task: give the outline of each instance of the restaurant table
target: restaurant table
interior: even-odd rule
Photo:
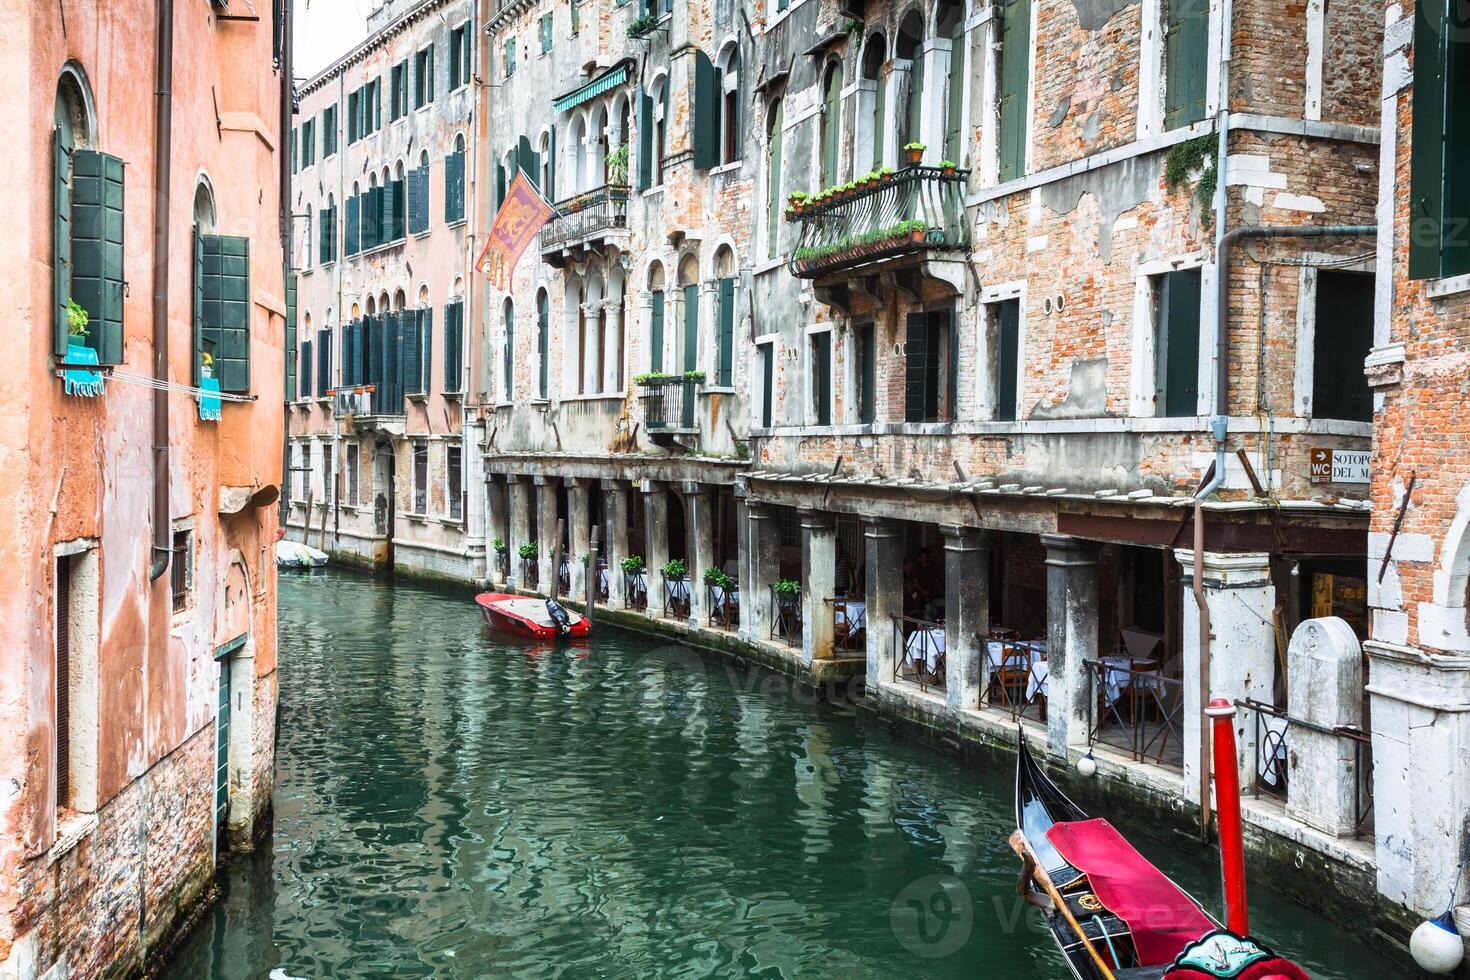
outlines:
[[[1123,657],[1101,657],[1098,661],[1107,668],[1103,673],[1106,703],[1110,708],[1122,695],[1125,690],[1132,688],[1151,691],[1156,699],[1164,693],[1163,677],[1154,672],[1131,673],[1133,661]]]
[[[926,667],[932,671],[937,667],[938,657],[945,652],[945,632],[943,628],[931,627],[913,631],[906,640],[905,649],[908,654],[915,656],[924,655]]]
[[[865,628],[865,617],[866,603],[862,600],[847,600],[839,599],[834,611],[835,618],[834,622],[838,625],[849,624],[849,634]]]
[[[727,593],[723,586],[713,584],[709,586],[716,608],[722,607],[727,602]],[[728,597],[730,602],[739,603],[740,591],[738,586],[729,590]]]

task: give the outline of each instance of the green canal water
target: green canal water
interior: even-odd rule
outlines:
[[[171,980],[274,978],[482,977],[1049,978],[1064,976],[1060,957],[1015,897],[1016,862],[1004,842],[1013,826],[1009,774],[979,772],[856,721],[844,710],[812,705],[772,678],[738,673],[647,638],[606,630],[587,648],[533,648],[487,632],[468,597],[335,573],[280,579],[281,719],[272,838],[258,853],[229,866],[222,899],[183,944],[163,975]],[[1401,974],[1354,936],[1256,886],[1253,922],[1263,939],[1298,958],[1318,978],[1383,978]],[[1209,859],[1140,840],[1138,845],[1196,895],[1218,906],[1216,872]]]

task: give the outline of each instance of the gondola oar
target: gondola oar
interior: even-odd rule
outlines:
[[[1033,866],[1033,873],[1036,880],[1051,899],[1057,910],[1077,935],[1087,950],[1095,964],[1101,971],[1105,980],[1116,980],[1115,976],[1086,935],[1083,929],[1069,909],[1066,902],[1054,885],[1045,869],[1037,858],[1024,833],[1018,829],[1010,837],[1010,845],[1016,853],[1024,859],[1028,859]]]

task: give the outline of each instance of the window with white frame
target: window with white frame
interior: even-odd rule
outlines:
[[[360,458],[360,448],[357,442],[348,442],[345,447],[344,502],[350,506],[357,506],[359,502]]]

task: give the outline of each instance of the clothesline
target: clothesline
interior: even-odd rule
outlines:
[[[188,395],[192,397],[211,397],[224,401],[235,403],[246,403],[256,401],[258,396],[234,394],[207,390],[192,386],[160,380],[148,375],[141,375],[115,370],[109,375],[114,380],[147,388]]]

